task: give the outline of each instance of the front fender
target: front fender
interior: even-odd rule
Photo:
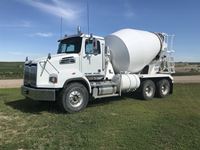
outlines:
[[[64,87],[65,87],[70,83],[75,82],[79,82],[85,85],[89,92],[90,94],[92,90],[91,91],[91,86],[89,80],[85,77],[79,77],[77,78],[73,78],[66,80],[63,86]]]
[[[89,92],[90,94],[91,92],[91,86],[89,81],[85,76],[85,75],[78,70],[76,69],[72,69],[74,70],[69,70],[66,72],[62,72],[62,75],[60,75],[60,79],[62,79],[60,81],[61,87],[64,87],[71,82],[80,82],[85,85],[86,85]]]

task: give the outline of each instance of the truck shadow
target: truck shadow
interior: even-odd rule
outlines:
[[[57,114],[62,113],[59,109],[55,102],[36,101],[35,101],[28,99],[20,99],[18,100],[5,103],[7,105],[14,109],[18,110],[22,112],[27,113],[39,114],[45,111],[52,113],[56,113]]]
[[[96,99],[89,101],[87,108],[88,107],[94,107],[104,105],[111,103],[118,102],[116,101],[121,101],[129,99],[136,100],[141,100],[139,95],[127,93],[126,93],[121,96],[114,97],[110,97],[104,98]]]
[[[18,100],[13,101],[9,102],[6,102],[5,105],[7,105],[12,108],[18,110],[22,112],[27,113],[39,114],[46,111],[52,113],[58,114],[62,114],[66,112],[61,111],[57,103],[56,102],[40,101],[36,101],[28,99],[20,99]],[[137,100],[137,97],[136,97],[132,95],[126,94],[120,97],[113,97],[97,99],[89,101],[87,108],[88,107],[96,107],[109,104],[110,103],[114,103],[114,102],[126,100],[130,98],[130,99]]]

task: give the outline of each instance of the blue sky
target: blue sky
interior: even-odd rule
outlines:
[[[167,0],[163,1],[157,0],[95,0],[88,0],[90,16],[90,32],[97,35],[105,36],[121,28],[133,28],[158,32],[165,32],[169,34],[174,34],[176,35],[174,43],[175,57],[175,61],[200,61],[200,0]],[[60,19],[62,15],[63,21],[63,34],[71,34],[76,33],[76,27],[80,24],[83,32],[87,32],[87,0],[0,0],[0,61],[23,61],[27,55],[31,58],[35,58],[47,55],[49,52],[56,53],[57,49],[57,41],[60,37]]]

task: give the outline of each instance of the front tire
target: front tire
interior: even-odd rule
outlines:
[[[161,80],[156,83],[157,89],[157,95],[159,98],[163,98],[169,95],[171,88],[169,80],[165,79],[163,79]]]
[[[146,80],[142,82],[141,87],[141,95],[142,99],[147,100],[149,100],[153,98],[155,94],[155,85],[153,81],[151,80]]]
[[[67,111],[65,112],[71,113],[78,112],[82,110],[86,107],[88,103],[89,95],[88,91],[84,85],[80,83],[71,83],[64,88],[60,94],[59,103],[60,107],[61,105],[62,110]]]

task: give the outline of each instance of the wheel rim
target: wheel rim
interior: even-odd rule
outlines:
[[[69,102],[72,107],[78,107],[82,104],[83,100],[83,95],[78,91],[72,91],[69,95]]]
[[[152,86],[147,86],[145,89],[145,93],[147,97],[152,97],[153,93],[153,91],[154,91]]]
[[[161,89],[163,95],[167,95],[169,91],[169,89],[167,85],[163,85],[162,84]]]

